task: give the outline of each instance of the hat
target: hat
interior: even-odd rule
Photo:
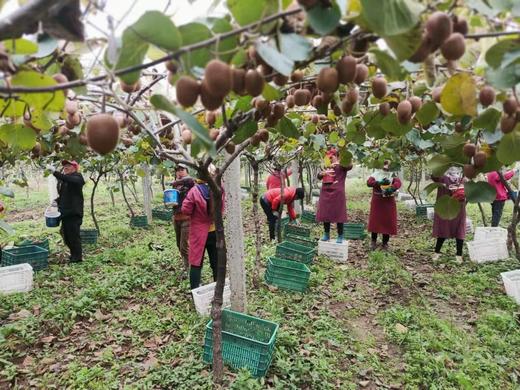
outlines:
[[[72,160],[62,160],[62,165],[72,165],[76,170],[77,172],[79,169],[79,165],[76,161]]]
[[[182,164],[177,164],[175,168],[176,171],[182,169],[188,169],[188,167],[186,165]]]

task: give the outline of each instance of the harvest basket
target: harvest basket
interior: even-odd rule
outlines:
[[[303,211],[301,217],[301,221],[305,223],[312,224],[318,223],[316,221],[316,213],[309,211]]]
[[[318,244],[318,254],[328,257],[340,263],[345,263],[348,259],[348,241],[345,241],[340,244],[333,241],[322,241],[320,240]]]
[[[485,240],[476,240],[467,242],[468,250],[471,261],[478,263],[490,262],[495,261],[499,261],[505,259],[509,257],[506,240],[496,238]]]
[[[285,235],[285,240],[291,242],[301,245],[306,246],[311,248],[315,248],[318,242],[314,239],[306,237],[302,237],[297,235],[289,234]]]
[[[416,205],[415,209],[416,211],[416,217],[422,218],[426,218],[427,216],[427,212],[428,208],[432,208],[435,206],[431,204],[419,204],[421,205]]]
[[[366,236],[365,227],[363,223],[347,223],[345,224],[344,225],[344,237],[348,240],[353,240],[364,239]]]
[[[474,237],[474,241],[481,241],[491,239],[496,239],[507,240],[508,236],[508,233],[506,229],[499,227],[476,227]]]
[[[515,270],[501,273],[501,275],[507,295],[514,299],[520,305],[520,269],[517,270]]]
[[[210,313],[216,282],[211,283],[197,288],[192,290],[191,290],[196,310],[199,315],[208,316]],[[230,307],[230,296],[231,294],[229,285],[229,281],[227,278],[226,280],[223,293],[223,307]]]
[[[130,225],[131,227],[144,228],[148,227],[148,221],[147,216],[143,215],[145,216],[135,216],[131,217],[130,221]]]
[[[275,257],[270,257],[268,260],[268,264],[265,276],[265,280],[267,284],[274,285],[284,289],[302,292],[307,290],[310,274],[310,269],[303,263],[282,259]]]
[[[152,209],[152,217],[159,220],[166,221],[171,221],[173,216],[173,211],[174,210],[161,207],[157,208]]]
[[[99,234],[97,230],[98,229],[81,229],[80,232],[80,237],[82,244],[97,244],[98,234]]]
[[[49,251],[49,240],[46,238],[42,240],[32,239],[26,239],[21,242],[17,245],[16,246],[20,247],[24,246],[33,245],[38,246]]]
[[[33,270],[30,264],[25,263],[23,264],[13,265],[0,268],[0,295],[21,292],[27,292],[33,289]]]
[[[285,225],[284,234],[285,235],[289,234],[296,235],[302,237],[310,237],[311,233],[311,229],[308,227],[292,224],[288,223],[290,224]]]
[[[33,272],[48,268],[48,250],[35,245],[25,245],[27,246],[15,247],[2,250],[2,266],[8,266],[27,263],[32,266]]]
[[[306,264],[312,263],[316,250],[312,248],[287,241],[285,241],[277,245],[276,250],[276,257],[291,260],[300,262]]]

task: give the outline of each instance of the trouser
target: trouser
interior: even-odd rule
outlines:
[[[458,256],[462,256],[463,247],[464,241],[463,239],[456,239],[456,255]],[[435,253],[440,253],[442,247],[444,242],[445,242],[446,238],[437,238],[435,249]]]
[[[210,262],[210,266],[212,270],[213,280],[216,281],[217,277],[217,264],[218,258],[216,242],[216,233],[215,231],[209,232],[207,238],[205,246]],[[192,290],[200,286],[201,276],[204,258],[204,254],[203,252],[200,266],[190,265],[190,286]]]
[[[382,234],[382,241],[383,245],[384,245],[388,244],[390,237],[390,235],[388,234]],[[371,237],[372,241],[377,241],[378,233],[371,232]]]
[[[504,200],[496,200],[491,204],[492,212],[492,220],[491,225],[492,227],[496,227],[499,225],[502,215],[505,202]]]
[[[189,236],[190,220],[186,220],[178,221],[174,220],[174,228],[176,237],[176,241],[177,247],[180,253],[185,271],[188,271],[189,267]]]
[[[70,252],[70,261],[74,262],[78,262],[82,261],[82,247],[80,235],[80,229],[82,222],[82,217],[73,216],[61,217],[61,227],[60,232],[63,238],[65,245],[69,248]]]
[[[260,204],[263,210],[266,215],[268,221],[269,229],[270,240],[274,240],[275,238],[275,230],[276,226],[277,218],[273,213],[272,207],[270,203],[263,197],[261,197],[260,200]]]
[[[343,236],[344,228],[344,224],[342,223],[337,223],[337,226],[338,236]],[[329,235],[330,235],[331,222],[324,222],[324,232]]]

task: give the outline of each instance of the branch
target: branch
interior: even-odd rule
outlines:
[[[481,38],[493,37],[497,37],[515,35],[520,35],[520,31],[516,30],[518,31],[512,31],[492,32],[488,33],[472,34],[468,34],[464,37],[467,39],[473,39],[477,40]]]
[[[221,173],[224,173],[229,166],[250,144],[251,139],[249,138],[238,146],[236,147],[235,152],[226,159],[220,170]]]

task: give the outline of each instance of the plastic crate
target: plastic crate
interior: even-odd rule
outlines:
[[[147,216],[135,216],[130,218],[130,226],[133,227],[144,228],[148,227],[148,221]]]
[[[16,246],[20,247],[24,246],[33,245],[38,246],[49,251],[49,241],[47,238],[42,240],[32,239],[28,239],[24,240],[17,245]]]
[[[315,253],[316,253],[315,249],[311,248],[288,241],[285,241],[277,245],[276,250],[276,257],[291,260],[300,262],[306,264],[312,263]]]
[[[235,369],[247,368],[254,377],[261,377],[265,376],[272,362],[279,325],[273,322],[225,309],[222,312],[222,354],[224,362]],[[211,364],[213,360],[213,323],[211,320],[206,327],[203,358],[204,362]]]
[[[435,212],[433,207],[428,207],[426,211],[427,211],[427,217],[429,220],[433,220],[434,218]]]
[[[317,223],[316,220],[316,213],[309,211],[303,211],[301,216],[301,220],[302,222],[312,224]]]
[[[402,192],[399,192],[397,195],[397,200],[399,201],[403,201],[412,200],[413,202],[413,198],[410,194]]]
[[[82,244],[97,244],[97,241],[99,232],[95,229],[81,229],[80,232],[80,237]]]
[[[520,269],[516,270],[501,273],[501,275],[507,295],[514,299],[516,303],[520,304]]]
[[[48,250],[34,245],[25,245],[27,246],[15,247],[2,250],[2,266],[8,266],[26,263],[30,264],[34,272],[48,268]]]
[[[466,234],[474,233],[473,232],[473,224],[471,219],[467,218],[466,219]]]
[[[312,238],[303,237],[291,234],[287,234],[285,237],[285,240],[298,244],[312,248],[315,248],[317,244],[316,240]]]
[[[155,208],[153,209],[152,210],[152,217],[159,220],[166,221],[171,221],[173,216],[173,210],[164,208]]]
[[[495,261],[499,261],[505,259],[509,257],[506,240],[496,238],[491,239],[478,241],[476,240],[467,242],[468,250],[471,261],[473,261],[477,263],[481,263]]]
[[[344,238],[348,240],[353,240],[364,239],[366,236],[365,227],[363,223],[347,223],[345,224],[344,225]]]
[[[0,268],[0,294],[7,294],[21,292],[27,292],[33,289],[33,270],[30,264],[24,263]]]
[[[208,284],[192,290],[191,291],[197,313],[201,315],[206,316],[210,314],[214,293],[216,282]],[[226,279],[223,294],[223,307],[230,307],[230,298],[231,294],[229,285],[229,281],[230,280]]]
[[[328,257],[340,263],[345,263],[348,259],[348,241],[344,241],[340,244],[333,241],[322,241],[320,240],[318,244],[318,254]]]
[[[507,240],[508,236],[508,233],[506,229],[499,227],[476,227],[474,237],[474,241],[482,241],[490,239],[498,239]]]
[[[265,280],[267,284],[274,285],[284,289],[302,292],[305,292],[308,286],[310,274],[310,270],[306,265],[302,263],[284,259],[280,259],[275,257],[270,257],[268,260],[268,264],[265,275]]]
[[[412,210],[415,210],[416,206],[417,206],[415,201],[412,199],[410,200],[406,200],[405,199],[404,204],[408,209]]]
[[[299,236],[304,237],[310,237],[311,233],[311,229],[308,227],[298,225],[288,223],[290,224],[285,225],[284,231],[284,235],[290,234]]]
[[[426,218],[427,216],[427,210],[428,208],[432,208],[435,206],[431,204],[419,204],[418,206],[417,204],[415,208],[416,212],[416,216],[422,218]]]

